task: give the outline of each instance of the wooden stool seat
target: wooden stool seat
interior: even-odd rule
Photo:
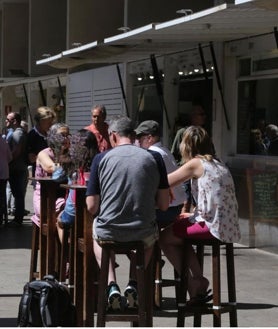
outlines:
[[[152,296],[153,289],[152,280],[152,260],[145,270],[145,260],[144,244],[142,241],[128,242],[121,242],[105,241],[101,244],[102,250],[102,254],[99,285],[98,294],[98,303],[97,326],[101,327],[105,326],[106,321],[129,321],[136,325],[141,327],[152,326],[153,307]],[[107,311],[108,298],[107,295],[108,275],[110,256],[110,252],[112,251],[116,254],[129,254],[132,250],[136,251],[136,266],[138,298],[138,308],[132,310],[128,309],[119,311]]]
[[[224,313],[229,313],[230,323],[230,327],[237,327],[237,316],[236,293],[233,243],[224,243],[216,239],[202,240],[186,239],[184,250],[186,250],[188,244],[197,246],[197,255],[202,269],[203,268],[204,250],[204,246],[210,246],[212,249],[212,273],[213,295],[213,301],[200,306],[188,306],[186,303],[186,297],[188,289],[188,276],[189,270],[187,261],[186,252],[184,253],[184,257],[179,290],[178,303],[178,310],[177,327],[184,327],[184,319],[188,316],[194,316],[194,326],[201,327],[201,316],[204,314],[213,314],[213,326],[221,327],[221,315]],[[226,253],[227,282],[228,290],[228,302],[221,302],[221,282],[220,259],[221,256],[220,251],[221,246],[225,247]]]

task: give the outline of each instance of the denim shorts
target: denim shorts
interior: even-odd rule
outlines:
[[[64,210],[60,216],[60,222],[61,222],[66,226],[70,226],[74,223],[75,219],[75,216],[69,214]]]

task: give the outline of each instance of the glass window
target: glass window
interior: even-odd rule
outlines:
[[[240,81],[238,84],[238,100],[237,145],[237,154],[244,154],[269,155],[278,155],[278,78],[270,78],[266,79],[261,79],[245,81]],[[274,146],[276,139],[277,141],[277,146]]]

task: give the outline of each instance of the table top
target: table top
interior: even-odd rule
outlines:
[[[44,177],[30,177],[27,179],[34,181],[54,181],[52,177],[50,176],[46,176]]]
[[[71,188],[69,189],[82,190],[86,190],[87,188],[87,186],[86,185],[72,184],[61,184],[60,187],[68,189]]]

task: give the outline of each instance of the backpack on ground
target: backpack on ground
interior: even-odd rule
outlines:
[[[22,327],[55,327],[59,326],[64,327],[72,327],[76,326],[76,310],[71,301],[69,292],[66,286],[61,284],[51,275],[47,275],[41,280],[37,280],[26,283],[24,287],[24,291],[20,301],[17,322],[17,326]]]

